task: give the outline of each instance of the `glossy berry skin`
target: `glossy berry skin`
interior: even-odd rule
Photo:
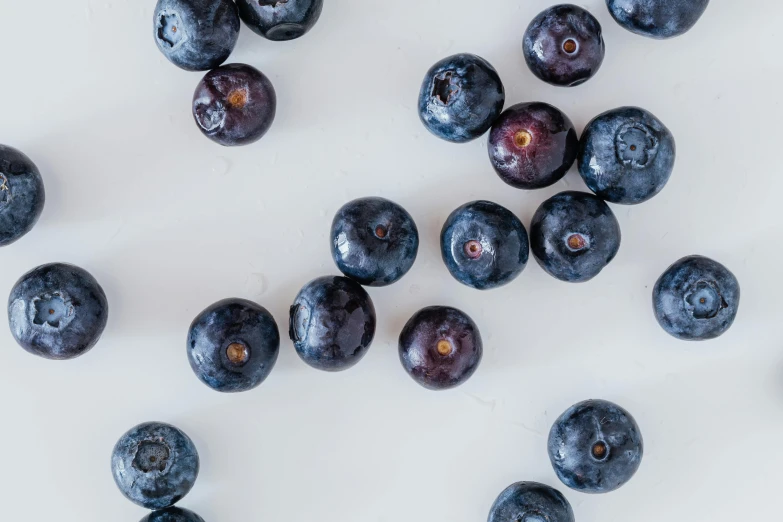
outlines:
[[[265,380],[274,366],[278,356],[280,340],[277,324],[271,314],[264,308],[250,301],[233,298],[220,301],[207,308],[196,317],[190,326],[187,342],[187,352],[190,365],[197,377],[205,384],[218,391],[227,392],[238,392],[250,390]]]
[[[30,231],[37,222],[43,210],[45,202],[45,193],[43,181],[35,164],[23,153],[11,147],[0,145],[0,247],[12,244]]]
[[[575,128],[570,119],[558,109],[546,103],[533,102],[517,104],[505,110],[492,126],[487,146],[490,160],[496,172],[504,182],[516,188],[525,189],[536,189],[549,186],[560,180],[567,172],[576,159],[579,141]]]
[[[170,507],[162,510],[155,511],[142,518],[140,522],[204,522],[204,519],[192,511],[182,508],[174,507]]]
[[[529,244],[527,231],[521,221],[509,210],[495,203],[487,201],[473,201],[458,208],[449,215],[441,231],[441,252],[443,260],[452,276],[458,281],[468,286],[482,290],[500,287],[514,280],[523,270],[527,264],[529,253]]]
[[[641,433],[635,420],[627,411],[613,403],[602,400],[588,400],[572,406],[556,420],[549,434],[548,445],[550,460],[559,479],[568,487],[586,493],[606,493],[616,490],[630,480],[639,468],[643,454],[643,442]]]
[[[621,241],[621,234],[618,221],[608,205],[594,195],[582,192],[566,191],[558,194],[545,201],[537,210],[532,219],[530,235],[532,252],[541,267],[552,276],[565,282],[584,282],[593,278],[614,259],[619,249]]]
[[[704,13],[710,0],[606,0],[607,6],[612,16],[623,28],[640,35],[658,39],[665,39],[674,37],[684,34],[692,28]]]
[[[49,359],[61,360],[75,358],[89,351],[100,339],[108,319],[108,302],[103,290],[94,277],[84,270],[76,266],[62,263],[52,263],[37,267],[23,275],[14,286],[8,299],[8,317],[11,331],[17,343],[30,353]]]
[[[417,256],[419,241],[418,229],[410,214],[398,204],[383,198],[375,197],[367,197],[351,201],[339,209],[333,220],[331,230],[331,246],[332,256],[339,270],[348,277],[364,285],[373,286],[386,286],[399,280],[410,270]]]
[[[682,258],[667,269],[656,282],[653,291],[653,307],[656,318],[663,329],[672,336],[682,340],[704,340],[716,338],[729,329],[737,315],[740,299],[740,288],[736,277],[723,265],[706,257],[693,255]]]
[[[309,365],[317,369],[328,371],[341,371],[354,366],[366,353],[374,337],[376,324],[375,308],[370,297],[361,285],[350,279],[338,276],[324,276],[313,280],[302,288],[290,309],[289,335],[300,358]]]
[[[147,422],[139,425],[126,432],[115,445],[111,459],[111,467],[115,482],[124,496],[133,502],[148,509],[157,510],[172,506],[188,493],[196,480],[199,470],[199,456],[194,444],[186,434],[174,426],[157,422]]]
[[[412,316],[405,325],[399,337],[399,355],[403,367],[414,380],[424,387],[433,390],[443,390],[455,387],[463,383],[473,375],[481,361],[483,350],[482,340],[477,326],[469,316],[458,309],[444,306],[431,306],[422,309]]]
[[[491,507],[487,522],[575,522],[573,511],[567,499],[557,490],[546,485],[534,482],[517,482],[507,487],[497,498]]]
[[[578,163],[579,172],[588,187],[602,199],[618,204],[637,204],[648,200],[660,192],[668,182],[674,166],[676,151],[674,138],[665,125],[648,111],[635,107],[622,107],[601,114],[589,122],[582,135],[579,148]]]
[[[423,80],[418,101],[419,116],[425,127],[433,134],[447,141],[458,143],[468,142],[479,137],[489,130],[492,124],[501,112],[505,101],[505,91],[499,75],[489,62],[478,56],[470,54],[458,54],[443,59],[431,67]]]
[[[323,6],[323,0],[237,0],[239,15],[244,23],[254,32],[270,40],[279,41],[291,40],[301,37],[315,25],[321,14]]]
[[[190,71],[205,71],[219,66],[227,59],[233,50],[239,36],[240,22],[237,7],[232,0],[158,0],[153,16],[153,35],[158,48],[169,61],[181,68]]]
[[[198,85],[194,94],[192,108],[195,121],[204,135],[220,145],[227,146],[247,145],[260,139],[269,129],[273,123],[276,111],[276,95],[273,85],[265,75],[253,67],[243,64],[230,64],[222,66],[207,73]]]
[[[570,87],[580,85],[595,75],[603,62],[605,50],[601,27],[597,19],[586,10],[571,4],[561,4],[546,9],[533,19],[525,33],[523,41],[523,52],[526,62],[532,73],[540,79],[552,85]]]

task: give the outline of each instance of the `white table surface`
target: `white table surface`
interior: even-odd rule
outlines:
[[[146,512],[121,497],[108,470],[111,448],[123,431],[144,420],[175,423],[194,439],[201,457],[201,476],[182,504],[212,522],[482,522],[497,494],[515,480],[535,480],[560,488],[574,506],[578,522],[623,522],[776,520],[783,456],[783,359],[780,328],[781,189],[781,1],[713,1],[697,27],[683,37],[663,42],[636,37],[613,23],[602,0],[582,1],[602,23],[608,52],[598,76],[573,90],[547,86],[527,71],[520,48],[524,28],[550,0],[425,0],[414,2],[327,0],[322,18],[311,33],[292,43],[268,43],[244,27],[230,61],[251,63],[271,77],[279,97],[276,122],[263,141],[243,148],[225,149],[203,138],[190,116],[190,99],[201,74],[179,71],[158,52],[151,37],[154,0],[3,1],[0,5],[2,63],[0,142],[20,148],[37,163],[45,180],[48,203],[34,232],[0,252],[0,292],[7,293],[20,274],[44,262],[65,261],[85,267],[102,283],[110,303],[109,325],[96,349],[72,362],[53,362],[30,356],[15,344],[0,313],[1,494],[4,520],[73,522],[138,521]],[[531,261],[517,281],[484,294],[456,283],[443,266],[438,249],[439,230],[449,211],[472,199],[491,199],[515,211],[527,225],[538,204],[559,190],[585,188],[575,169],[554,187],[529,193],[503,185],[488,163],[485,138],[460,147],[434,138],[419,123],[415,105],[420,82],[431,63],[456,52],[479,53],[497,68],[506,86],[508,104],[544,100],[566,111],[580,131],[594,115],[620,105],[639,105],[653,112],[674,132],[678,148],[675,172],[663,193],[639,207],[613,206],[622,226],[623,244],[615,261],[594,281],[579,285],[557,282]],[[411,272],[395,286],[370,290],[378,312],[377,338],[361,363],[348,372],[327,375],[301,363],[287,337],[287,310],[299,287],[315,276],[334,273],[327,235],[332,216],[349,198],[380,194],[405,206],[416,219],[422,237],[419,257]],[[637,476],[615,493],[591,497],[562,487],[550,466],[544,441],[553,420],[572,403],[589,398],[607,398],[627,408],[638,420],[645,440],[645,456]],[[185,357],[185,335],[191,319],[213,301],[232,296],[253,299],[272,311],[283,335],[278,363],[266,382],[252,392],[225,396],[196,380]],[[737,274],[743,294],[737,321],[726,335],[709,343],[687,344],[666,335],[653,318],[649,296],[655,280],[671,262],[693,252],[716,258]],[[436,394],[419,387],[401,370],[396,347],[400,328],[417,309],[430,304],[456,305],[476,319],[485,340],[485,356],[477,373],[461,388]]]

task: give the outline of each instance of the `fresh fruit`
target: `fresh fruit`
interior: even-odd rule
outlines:
[[[674,337],[684,340],[705,340],[718,337],[731,327],[736,317],[740,300],[740,288],[736,277],[723,265],[705,256],[686,256],[670,266],[661,276],[656,283],[653,290],[653,307],[656,318],[663,329]]]
[[[523,43],[523,52],[527,64],[533,74],[543,81],[554,85],[572,87],[583,83],[595,75],[603,62],[605,50],[601,27],[597,19],[585,9],[571,4],[561,4],[546,9],[534,18],[525,32]]]
[[[309,365],[320,370],[339,371],[352,367],[365,355],[374,337],[376,324],[375,308],[370,297],[361,285],[350,279],[338,276],[324,276],[313,280],[302,288],[290,309],[289,335],[301,359]]]
[[[266,309],[250,301],[242,299],[225,299],[214,304],[202,311],[193,321],[189,330],[187,345],[188,358],[192,369],[200,380],[215,390],[225,392],[237,392],[249,390],[259,385],[269,374],[274,366],[278,356],[280,340],[278,328],[274,319]]]
[[[582,192],[566,191],[558,194],[543,202],[533,216],[530,233],[531,249],[540,266],[553,277],[568,282],[584,282],[593,278],[614,259],[620,247],[621,235],[619,224],[615,216],[607,204],[594,195]]]
[[[205,71],[219,66],[227,59],[233,50],[238,38],[240,27],[239,15],[235,3],[230,0],[158,0],[154,13],[153,24],[155,42],[165,57],[180,68],[190,71]]]
[[[279,41],[291,40],[301,37],[313,27],[320,17],[323,6],[323,0],[237,0],[239,15],[245,24],[256,33],[270,40]]]
[[[469,316],[458,309],[444,306],[431,306],[422,309],[412,316],[402,330],[399,340],[399,355],[403,367],[415,381],[426,388],[434,390],[443,390],[460,385],[473,375],[481,361],[483,350],[481,337],[477,326]]]
[[[260,139],[272,125],[276,111],[276,95],[273,85],[265,75],[253,67],[243,64],[231,64],[222,66],[207,73],[198,85],[193,98],[193,114],[196,122],[204,135],[219,144],[225,146],[247,145]]]
[[[612,16],[623,28],[640,35],[658,39],[672,38],[684,34],[692,28],[704,13],[710,0],[606,0],[607,6]]]
[[[152,512],[143,518],[140,522],[204,522],[204,520],[197,514],[187,509],[175,507],[171,507],[165,509]]]
[[[627,411],[613,403],[603,400],[588,400],[572,406],[556,420],[549,434],[548,445],[550,460],[559,479],[568,487],[586,493],[606,493],[617,489],[630,480],[639,468],[643,454],[643,440],[637,423]]]
[[[111,460],[112,473],[119,489],[129,500],[145,508],[155,510],[172,506],[189,492],[197,477],[199,470],[199,456],[194,444],[186,434],[174,426],[157,422],[147,422],[134,427],[122,436],[114,447]]]
[[[527,264],[529,253],[529,245],[527,232],[521,221],[509,210],[495,203],[487,201],[473,201],[458,208],[449,215],[441,231],[441,252],[444,263],[454,278],[465,285],[482,290],[499,287],[510,282],[520,274]]]
[[[424,78],[418,100],[419,116],[425,127],[433,134],[445,140],[457,143],[463,143],[477,138],[486,132],[501,112],[505,101],[505,93],[503,85],[495,69],[483,58],[470,54],[458,54],[443,59],[431,67]]]
[[[11,147],[0,145],[0,248],[16,241],[29,232],[34,226],[42,213],[45,202],[45,194],[44,185],[40,174],[34,163],[23,153]]]
[[[534,482],[517,482],[507,487],[497,498],[491,508],[488,518],[488,522],[575,522],[573,511],[568,501],[559,491],[546,485]]]
[[[575,128],[570,119],[558,109],[546,103],[533,102],[517,104],[505,110],[494,123],[491,129],[487,146],[490,160],[495,170],[502,180],[513,187],[524,189],[536,189],[552,185],[561,179],[567,172],[576,159],[579,142]]]
[[[103,290],[96,280],[86,271],[78,267],[62,263],[52,263],[37,267],[23,275],[13,287],[8,302],[8,317],[11,331],[16,341],[28,352],[49,359],[72,359],[85,353],[97,343],[106,325],[108,317],[108,303]]]
[[[363,285],[376,286],[385,286],[396,282],[408,272],[416,259],[419,243],[418,230],[410,214],[396,203],[379,197],[367,197],[351,201],[338,210],[334,218],[331,229],[331,246],[332,256],[339,270],[347,276]]]
[[[638,204],[651,198],[661,191],[668,181],[673,169],[676,151],[674,138],[669,130],[651,112],[635,107],[623,107],[602,113],[589,122],[582,135],[579,148],[578,165],[579,171],[587,186],[601,198],[614,203],[627,204]]]

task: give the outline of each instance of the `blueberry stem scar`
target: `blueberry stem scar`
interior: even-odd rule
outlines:
[[[605,443],[601,441],[595,443],[592,447],[591,452],[594,458],[598,460],[602,460],[606,457],[607,451],[607,447]]]
[[[228,93],[227,99],[228,103],[231,107],[241,109],[246,105],[247,101],[247,91],[243,89],[237,89],[232,91]]]
[[[586,243],[585,239],[581,235],[577,234],[572,234],[567,238],[567,242],[569,247],[574,250],[579,250],[585,247]]]
[[[226,352],[227,357],[231,363],[238,365],[244,364],[248,361],[249,357],[249,351],[245,345],[241,343],[236,342],[232,343],[227,347]]]
[[[577,49],[577,43],[572,39],[567,39],[563,44],[563,50],[567,53],[569,54],[573,54]]]
[[[514,136],[514,143],[517,147],[522,148],[529,146],[532,141],[532,135],[526,130],[519,130]]]
[[[466,243],[464,247],[465,252],[467,256],[473,259],[480,257],[482,253],[483,249],[480,243],[475,240],[471,240]]]
[[[387,228],[382,225],[378,225],[375,229],[375,234],[378,238],[382,239],[386,237],[387,233]]]
[[[453,348],[450,342],[443,339],[438,341],[437,346],[437,351],[439,355],[443,356],[447,356],[451,354],[453,350]]]

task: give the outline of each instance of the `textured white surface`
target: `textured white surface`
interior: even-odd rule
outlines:
[[[483,522],[496,495],[511,482],[530,479],[560,487],[548,461],[544,440],[552,422],[570,404],[591,397],[618,402],[636,416],[646,440],[645,457],[637,477],[614,494],[590,496],[564,490],[580,522],[620,522],[776,520],[783,451],[783,357],[780,352],[780,149],[780,1],[713,1],[700,23],[684,37],[662,42],[637,37],[615,25],[601,0],[579,2],[600,18],[608,53],[597,77],[572,90],[546,86],[526,69],[521,52],[522,31],[549,0],[438,1],[402,2],[329,0],[314,31],[294,43],[270,43],[243,27],[232,61],[251,63],[273,79],[280,103],[271,133],[252,147],[224,149],[203,138],[190,116],[190,98],[201,74],[180,71],[160,56],[151,36],[153,0],[37,1],[0,3],[3,105],[0,142],[20,148],[38,164],[46,183],[47,205],[39,225],[26,238],[0,252],[0,291],[7,293],[20,274],[40,263],[68,260],[91,271],[103,285],[111,305],[108,329],[94,351],[72,362],[51,362],[31,356],[16,346],[0,313],[1,495],[5,520],[76,522],[137,521],[145,512],[122,498],[109,473],[109,453],[120,434],[140,421],[163,420],[183,428],[196,442],[202,461],[200,478],[183,503],[208,521]],[[480,54],[497,67],[507,89],[507,103],[542,100],[564,109],[580,130],[594,115],[619,105],[639,105],[653,112],[673,131],[679,147],[675,173],[663,193],[637,208],[613,206],[623,229],[623,244],[615,261],[593,282],[572,286],[547,276],[533,260],[514,284],[483,294],[455,283],[439,259],[438,233],[450,210],[474,198],[491,199],[515,211],[527,225],[538,204],[559,190],[585,188],[574,170],[555,187],[531,193],[510,189],[492,172],[482,139],[460,147],[431,137],[418,121],[415,102],[423,72],[439,58],[462,51]],[[327,239],[331,216],[346,200],[380,194],[408,208],[422,233],[419,260],[396,286],[370,290],[378,311],[377,338],[365,359],[351,371],[326,375],[301,363],[287,338],[287,308],[301,285],[313,277],[334,272]],[[217,394],[195,379],[184,355],[187,326],[200,309],[229,295],[254,299],[274,313],[284,337],[277,366],[262,387],[239,396]],[[651,312],[650,288],[668,264],[691,252],[708,255],[730,267],[744,291],[737,322],[723,338],[703,344],[680,343],[661,331]],[[430,393],[412,382],[398,363],[396,336],[411,313],[430,303],[455,305],[473,316],[485,337],[485,358],[474,378],[452,392]]]

